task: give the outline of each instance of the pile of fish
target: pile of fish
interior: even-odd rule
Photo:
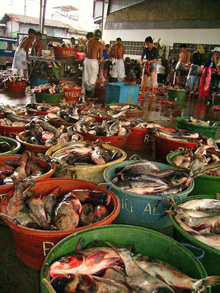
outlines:
[[[34,183],[33,181],[22,182],[15,178],[14,179],[15,187],[13,195],[10,198],[7,205],[7,215],[10,219],[15,221],[19,224],[26,227],[45,230],[71,230],[77,227],[89,225],[98,222],[109,215],[107,207],[111,200],[111,195],[97,190],[88,190],[86,189],[72,190],[64,194],[60,192],[61,188],[59,185],[47,194],[41,194],[40,196],[34,195],[37,193],[31,189]]]
[[[60,85],[64,90],[67,89],[81,90],[81,87],[76,84],[75,82],[67,81],[66,82],[62,82]]]
[[[178,224],[187,232],[191,234],[193,237],[205,244],[218,250],[220,250],[220,201],[216,199],[210,199],[207,198],[203,199],[198,199],[187,201],[179,205],[174,207],[175,219]]]
[[[109,150],[105,148],[98,142],[94,142],[93,144],[76,144],[78,143],[71,144],[56,151],[52,156],[53,160],[60,164],[63,168],[68,167],[66,166],[81,165],[101,165],[114,160],[118,159],[122,156],[121,155],[119,151],[115,149],[113,150]]]
[[[131,117],[130,119],[124,119],[123,121],[122,117],[120,120],[122,124],[123,127],[126,127],[140,129],[148,129],[159,128],[163,127],[159,124],[152,122],[146,122],[144,119],[135,117]]]
[[[63,90],[59,85],[51,84],[43,84],[41,85],[40,85],[34,88],[33,92],[36,93],[47,93],[53,95],[53,94],[57,94],[63,92]]]
[[[29,123],[31,121],[31,117],[25,116],[20,116],[13,112],[6,111],[4,112],[5,118],[0,119],[0,126],[18,127],[25,127],[27,123]]]
[[[148,293],[159,292],[164,293],[173,292],[204,292],[205,288],[219,284],[220,276],[213,276],[202,279],[196,279],[192,278],[171,265],[158,259],[153,259],[145,255],[139,254],[134,255],[131,251],[125,248],[118,248],[108,243],[111,247],[94,247],[91,243],[83,249],[80,243],[82,239],[77,243],[76,252],[68,256],[64,256],[50,265],[49,272],[51,279],[51,283],[56,292],[84,292],[89,293],[96,292],[115,293],[144,292]]]
[[[194,125],[198,126],[213,127],[219,127],[220,125],[220,121],[206,121],[199,119],[191,117],[189,118],[187,118],[180,121],[183,122]]]
[[[129,112],[128,111],[130,112],[133,111],[137,112],[138,108],[136,105],[128,104],[121,105],[113,104],[114,105],[110,105],[106,106],[107,109],[112,110],[119,112],[125,111]]]
[[[135,162],[124,167],[116,169],[116,176],[112,181],[116,186],[129,192],[140,194],[154,195],[165,196],[172,194],[176,194],[183,191],[187,188],[190,181],[183,172],[173,169],[160,170],[159,167],[152,162],[145,160],[139,162]]]
[[[215,176],[220,176],[220,158],[214,154],[210,153],[207,153],[207,150],[212,149],[213,149],[213,146],[209,145],[205,145],[200,147],[195,150],[191,149],[189,149],[180,153],[180,154],[173,157],[172,162],[175,166],[190,170],[192,172],[198,174],[205,174]]]
[[[180,86],[178,85],[174,85],[176,86],[169,86],[169,89],[172,90],[181,91],[185,91],[185,89],[184,89]]]
[[[66,108],[58,110],[55,113],[55,107],[53,112],[50,111],[46,116],[46,119],[47,117],[48,121],[53,122],[70,123],[76,123],[78,120],[79,122],[80,117],[78,113],[78,108],[70,109],[72,108]]]
[[[79,134],[74,132],[71,128],[67,128],[63,125],[58,128],[57,128],[53,126],[43,119],[38,117],[36,117],[28,124],[27,129],[28,130],[23,133],[19,134],[20,139],[25,142],[36,145],[53,146],[62,143],[71,142],[69,141],[76,142],[82,140],[82,136]]]
[[[0,114],[4,114],[6,112],[13,112],[15,114],[25,114],[26,112],[23,106],[18,106],[20,105],[15,106],[5,105],[1,104],[3,105],[0,105]]]
[[[27,178],[27,177],[32,179],[41,176],[44,172],[37,162],[34,154],[27,151],[25,151],[18,159],[14,160],[10,160],[6,161],[6,163],[0,161],[0,185],[11,184],[13,184],[13,177],[14,177],[21,180]]]
[[[183,131],[180,131],[176,129],[174,129],[174,132],[166,131],[165,131],[162,129],[155,129],[154,133],[159,136],[161,137],[168,138],[166,139],[172,140],[184,142],[194,142],[201,143],[205,140],[199,135],[201,134],[194,132]]]
[[[102,123],[97,122],[96,123],[94,117],[84,116],[75,124],[75,131],[76,131],[83,134],[87,134],[95,136],[108,136],[106,137],[115,136],[122,136],[126,135],[129,131],[124,127],[122,126],[122,122],[118,120],[113,119],[103,120]]]
[[[17,75],[8,75],[10,76],[6,76],[3,80],[2,82],[7,82],[7,81],[15,83],[16,82],[27,81],[27,79],[23,77],[21,77]]]

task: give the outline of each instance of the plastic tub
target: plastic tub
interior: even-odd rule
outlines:
[[[16,252],[19,258],[28,265],[36,269],[40,269],[44,259],[49,250],[58,242],[62,239],[71,234],[88,228],[88,226],[76,228],[72,230],[68,231],[57,231],[39,230],[27,228],[20,225],[15,225],[14,222],[4,219],[5,223],[9,226],[15,242],[15,246]],[[61,193],[67,193],[74,189],[80,189],[99,190],[103,192],[108,192],[104,188],[93,183],[80,180],[66,179],[61,178],[59,179],[50,179],[39,182],[31,189],[36,191],[36,195],[40,196],[41,192],[48,193],[58,186],[61,186]],[[89,226],[90,227],[95,227],[103,225],[107,225],[111,224],[113,220],[117,217],[120,209],[120,203],[117,197],[111,192],[109,192],[112,198],[108,206],[109,214],[106,218],[100,221]],[[3,198],[1,205],[1,211],[6,213],[6,209],[9,198],[12,194],[12,192]]]
[[[93,182],[98,184],[104,182],[103,175],[103,171],[108,167],[115,164],[123,161],[126,159],[127,155],[124,151],[113,146],[105,144],[103,144],[103,147],[110,150],[116,149],[120,152],[122,156],[118,159],[108,163],[101,165],[74,166],[70,166],[65,170],[65,174],[64,172],[59,172],[59,166],[60,165],[56,164],[57,170],[57,176],[62,177],[69,178],[73,178],[85,180]],[[65,143],[54,146],[49,149],[46,153],[46,155],[51,156],[58,150],[64,147],[69,145],[73,145],[75,143],[68,142],[70,143]],[[86,142],[76,142],[77,145],[81,144],[83,145],[88,143]]]
[[[169,151],[174,151],[180,148],[187,149],[197,148],[198,144],[197,142],[184,142],[176,140],[170,139],[160,136],[159,135],[155,133],[154,135],[155,139],[155,148],[156,158],[158,158],[162,160],[166,160],[166,156],[171,152]],[[164,128],[163,131],[171,132],[175,132],[175,129],[169,128]]]
[[[85,52],[76,52],[76,58],[80,61],[85,59]]]
[[[36,86],[42,85],[43,84],[47,84],[49,81],[49,79],[45,78],[32,77],[30,81],[31,85]]]
[[[81,92],[81,88],[75,89],[64,88],[64,97],[66,101],[66,103],[70,103],[77,102],[79,98]]]
[[[20,150],[21,146],[20,142],[16,141],[15,139],[2,136],[0,136],[0,142],[5,142],[9,143],[12,148],[13,146],[16,147],[12,150],[7,152],[1,153],[0,152],[0,156],[5,155],[15,154]]]
[[[186,91],[184,90],[168,89],[168,97],[172,99],[183,100],[185,99],[186,95]]]
[[[197,125],[193,125],[185,122],[184,120],[186,119],[190,119],[190,117],[184,116],[179,116],[181,117],[176,117],[175,120],[177,124],[177,128],[184,129],[191,131],[197,132],[204,135],[208,137],[212,137],[214,138],[216,133],[218,129],[218,127],[211,127]],[[201,119],[200,120],[206,121],[208,120]]]
[[[7,81],[6,84],[7,91],[12,92],[25,92],[26,86],[26,81],[14,82]]]
[[[57,47],[52,49],[54,49],[54,56],[57,58],[75,58],[76,56],[77,49],[71,48],[61,48]]]
[[[149,149],[147,150],[152,150],[152,144],[154,140],[154,136],[151,134],[151,130],[149,129],[144,129],[130,128],[131,133],[127,140],[125,148],[127,149],[138,150],[144,150]]]
[[[206,269],[208,274],[211,275],[220,275],[220,251],[205,244],[196,239],[189,233],[183,230],[175,220],[174,216],[170,215],[170,218],[175,229],[175,238],[180,241],[183,242],[189,243],[204,250],[205,254],[205,255],[201,260],[202,263]],[[210,195],[204,195],[190,196],[183,200],[183,202],[188,201],[195,199],[212,198],[216,199],[217,198],[213,195],[208,194]],[[215,293],[219,293],[220,291],[220,285],[219,285],[212,288],[212,292]],[[202,252],[198,252],[195,250],[193,250],[193,253],[196,255]]]
[[[131,132],[129,129],[128,132],[126,135],[120,136],[108,136],[110,137],[104,136],[97,136],[86,134],[80,133],[86,141],[87,140],[94,141],[99,140],[103,143],[108,143],[112,145],[110,146],[114,146],[121,149],[125,148],[126,143],[129,136]]]
[[[46,152],[50,147],[51,146],[40,145],[36,145],[28,143],[22,140],[22,136],[29,133],[29,131],[25,131],[20,133],[16,136],[16,140],[23,146],[25,150],[28,150],[35,153],[44,153],[42,154],[46,153]]]
[[[131,85],[126,83],[106,83],[105,102],[106,103],[116,102],[117,103],[128,103],[137,104],[138,95],[139,91],[139,86],[135,85]]]
[[[195,183],[195,186],[192,192],[191,191],[191,195],[202,194],[214,194],[219,193],[220,181],[220,176],[201,175],[201,176],[198,177],[194,179]],[[169,164],[170,165],[178,169],[179,169],[185,170],[183,168],[178,168],[175,164],[171,163],[175,156],[182,154],[183,154],[184,151],[176,151],[167,155],[167,161]],[[186,168],[185,171],[189,172],[188,171]]]
[[[18,134],[26,129],[26,126],[20,127],[3,126],[2,126],[0,126],[0,134],[2,134],[4,136],[15,138],[17,134]]]
[[[42,93],[35,93],[35,97],[36,103],[48,103],[52,105],[57,105],[61,103],[63,98],[64,93],[59,93],[51,95],[52,94]]]
[[[170,226],[171,224],[169,217],[165,211],[168,208],[166,200],[160,196],[150,195],[142,195],[131,192],[121,189],[112,183],[112,179],[115,177],[116,173],[115,171],[117,168],[124,167],[135,162],[129,161],[123,161],[125,162],[118,163],[105,169],[103,176],[106,182],[113,186],[111,190],[120,198],[121,204],[121,210],[117,219],[117,223],[127,224],[132,225],[140,226],[152,229],[162,229]],[[194,182],[192,181],[189,187],[184,191],[175,195],[174,194],[174,199],[179,198],[184,198],[192,191],[194,186]],[[170,169],[171,167],[167,165],[159,163],[154,163],[162,170]]]
[[[36,182],[41,180],[49,178],[54,174],[56,170],[55,166],[45,161],[38,158],[37,157],[37,161],[41,168],[42,167],[45,171],[46,172],[42,175],[32,180]],[[3,155],[5,156],[0,156],[0,163],[3,164],[7,162],[9,160],[14,160],[18,159],[21,155]],[[0,194],[4,194],[8,192],[12,189],[14,185],[12,184],[9,184],[5,185],[0,185]]]
[[[150,230],[138,227],[122,225],[112,225],[110,226],[100,227],[79,232],[69,236],[57,244],[49,253],[45,259],[42,268],[41,267],[40,280],[45,277],[49,282],[49,268],[51,263],[65,255],[69,255],[75,252],[75,247],[81,236],[85,241],[85,245],[96,240],[101,241],[101,245],[108,246],[103,241],[113,243],[119,247],[129,247],[135,245],[135,252],[138,253],[144,254],[153,258],[162,260],[178,268],[191,277],[198,279],[203,278],[207,276],[206,272],[200,261],[194,258],[193,254],[189,250],[184,247],[180,247],[178,242],[160,233]],[[49,292],[41,282],[41,292],[45,293]],[[210,289],[206,289],[206,293],[211,291]]]

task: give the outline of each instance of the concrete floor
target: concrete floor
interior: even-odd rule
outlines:
[[[4,224],[0,224],[0,293],[26,293],[39,292],[39,271],[32,269],[27,266],[17,257],[14,249],[13,242],[9,229]],[[219,120],[220,116],[220,112],[211,112],[212,106],[206,103],[206,102],[195,99],[187,99],[183,101],[175,101],[175,105],[172,109],[166,105],[158,103],[158,100],[165,98],[162,96],[157,96],[152,102],[148,96],[144,101],[138,103],[145,109],[143,116],[148,121],[152,121],[157,122],[167,127],[175,127],[175,122],[174,118],[181,115],[186,116],[192,115],[194,117],[206,118],[208,119]],[[4,93],[0,93],[0,103],[13,105],[20,104],[26,104],[33,98],[29,95],[9,95]],[[138,154],[143,158],[157,161],[157,160],[152,153],[145,151],[128,151],[128,157],[133,154]]]

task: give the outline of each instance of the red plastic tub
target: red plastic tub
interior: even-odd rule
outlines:
[[[144,129],[130,128],[131,132],[131,133],[127,140],[125,149],[140,150],[144,150],[149,149],[147,150],[152,150],[152,144],[154,140],[154,136],[152,134],[150,129]]]
[[[170,151],[174,151],[180,148],[187,149],[197,148],[198,144],[197,142],[184,142],[172,140],[162,137],[156,134],[154,134],[155,140],[155,150],[156,158],[160,158],[162,160],[166,160],[166,156],[168,155]],[[175,132],[175,129],[169,128],[162,128],[163,131],[171,132]],[[203,138],[205,138],[204,135]]]
[[[17,82],[13,82],[7,81],[6,84],[7,91],[12,92],[25,92],[26,86],[26,81]]]
[[[26,129],[26,126],[20,127],[3,126],[2,126],[0,126],[0,134],[4,136],[15,138],[18,134]]]
[[[76,54],[76,58],[80,61],[85,59],[85,52],[77,52]]]
[[[56,167],[50,163],[47,162],[41,159],[37,158],[37,161],[41,168],[42,167],[45,172],[42,176],[36,178],[32,180],[36,182],[38,181],[49,178],[55,173]],[[5,161],[12,160],[16,160],[22,155],[5,155],[0,157],[0,164],[2,165],[7,162]],[[0,194],[4,194],[8,192],[13,189],[14,184],[8,184],[6,185],[0,185]]]
[[[77,102],[81,92],[81,88],[76,89],[72,89],[64,88],[64,97],[66,101],[66,103],[70,103]]]
[[[62,48],[56,47],[58,48],[54,48],[54,56],[58,58],[76,58],[76,55],[77,49],[71,48]]]
[[[8,220],[3,218],[4,222],[9,226],[14,239],[16,252],[19,258],[25,263],[31,267],[36,269],[40,269],[44,259],[46,255],[53,246],[62,239],[71,234],[88,228],[88,226],[81,227],[68,231],[53,231],[39,230],[27,228],[20,225],[15,225],[14,222]],[[99,190],[106,193],[106,189],[91,182],[83,181],[83,180],[54,178],[53,179],[44,180],[35,184],[37,185],[31,189],[36,191],[36,196],[40,196],[41,192],[48,193],[58,186],[61,186],[61,192],[66,193],[74,189],[80,189]],[[120,209],[120,202],[114,193],[110,192],[109,193],[111,196],[111,200],[108,206],[109,215],[104,219],[94,224],[89,225],[89,228],[94,228],[99,226],[108,225],[112,223],[115,219],[119,213]],[[6,213],[7,206],[10,196],[12,196],[12,191],[3,198],[1,205],[1,212]]]
[[[86,134],[78,133],[81,134],[83,136],[84,140],[88,140],[93,141],[100,140],[100,142],[107,143],[111,144],[111,145],[121,149],[124,149],[128,138],[130,135],[131,131],[129,129],[129,131],[126,135],[122,136],[112,136],[108,137],[104,136],[97,136]]]

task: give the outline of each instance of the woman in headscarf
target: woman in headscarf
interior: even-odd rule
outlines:
[[[193,53],[191,59],[191,65],[187,79],[186,85],[189,89],[189,93],[188,97],[194,96],[193,97],[194,99],[197,90],[199,86],[199,84],[201,73],[200,68],[202,61],[203,53],[204,55],[205,51],[202,45],[197,45],[197,50],[194,52]]]
[[[209,96],[210,91],[210,87],[212,75],[212,72],[214,68],[217,70],[217,74],[220,75],[220,70],[217,63],[217,57],[219,56],[220,52],[220,47],[215,47],[211,54],[209,55],[205,62],[200,82],[198,94],[199,95],[199,99],[207,100]]]

